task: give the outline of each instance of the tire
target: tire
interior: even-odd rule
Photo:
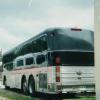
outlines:
[[[34,95],[35,93],[35,82],[33,77],[30,77],[28,83],[28,91],[30,95]]]
[[[26,96],[27,92],[27,82],[25,77],[22,82],[22,91]]]
[[[7,86],[7,81],[5,76],[4,78],[3,85],[4,85],[6,90],[7,90],[11,87]]]

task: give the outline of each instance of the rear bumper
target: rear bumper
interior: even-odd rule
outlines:
[[[86,92],[91,93],[95,93],[95,86],[93,85],[88,85],[74,86],[63,86],[59,85],[58,87],[57,85],[57,92],[60,93],[81,93]]]

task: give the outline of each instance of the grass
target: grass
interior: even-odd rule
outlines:
[[[0,100],[58,100],[57,98],[56,99],[50,99],[50,96],[45,98],[44,98],[40,96],[31,97],[31,96],[25,96],[25,95],[23,95],[23,94],[19,93],[19,91],[16,91],[16,90],[12,91],[11,90],[0,90],[0,97],[4,97],[9,99],[0,99]],[[69,99],[66,99],[67,97],[66,98],[60,99],[59,100],[97,100],[95,99],[95,96],[83,96],[78,98],[70,99],[70,98]],[[39,97],[41,97],[40,99]],[[42,98],[42,99],[41,99]]]
[[[10,100],[37,100],[32,98],[33,97],[22,95],[24,94],[20,94],[16,92],[5,90],[0,90],[0,96],[8,98]]]

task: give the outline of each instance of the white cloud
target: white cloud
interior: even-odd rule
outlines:
[[[48,23],[55,26],[57,25],[61,26],[65,26],[68,27],[68,26],[72,27],[76,27],[89,28],[89,29],[93,28],[94,23],[93,22],[94,18],[93,17],[94,13],[93,15],[94,12],[93,9],[90,8],[86,9],[79,9],[67,8],[63,7],[59,8],[61,7],[58,8],[57,7],[49,9],[47,13],[48,17],[47,22]]]
[[[33,0],[29,0],[28,7],[30,7],[32,3]]]
[[[21,38],[14,37],[14,36],[4,29],[2,28],[0,28],[0,37],[1,35],[0,42],[0,46],[3,50],[3,52],[7,51],[7,50],[12,48],[17,44],[18,44],[23,41]]]

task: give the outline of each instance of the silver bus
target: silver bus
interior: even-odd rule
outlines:
[[[15,88],[20,89],[25,93],[34,94],[35,92],[39,92],[52,94],[67,93],[72,93],[89,92],[93,92],[95,91],[94,72],[94,35],[93,31],[83,29],[71,28],[51,28],[46,30],[34,37],[17,46],[11,50],[3,54],[3,83],[5,86],[5,88]]]

